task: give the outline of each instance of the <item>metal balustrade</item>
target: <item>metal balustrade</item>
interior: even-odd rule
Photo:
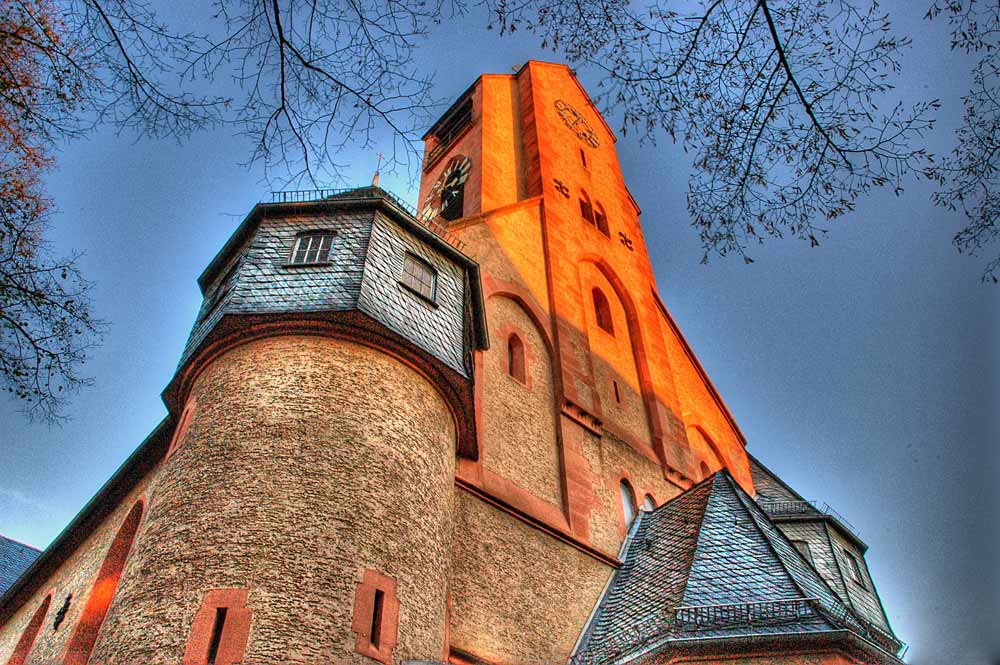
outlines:
[[[331,188],[300,190],[272,191],[271,196],[271,203],[296,203],[317,202],[333,198],[354,194],[349,198],[373,199],[386,198],[421,225],[460,251],[464,251],[464,243],[439,222],[419,218],[415,208],[390,192],[374,187],[372,188],[345,188],[337,189]]]
[[[845,518],[827,504],[814,501],[798,500],[777,500],[761,499],[756,503],[767,514],[774,517],[800,515],[817,514],[828,515],[834,518],[859,539],[858,530]]]
[[[800,621],[818,616],[815,608],[816,598],[791,599],[740,604],[692,606],[677,607],[675,613],[677,624],[685,630],[696,630],[715,629],[745,626],[769,626]]]

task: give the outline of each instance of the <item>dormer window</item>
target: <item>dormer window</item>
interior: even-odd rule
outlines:
[[[431,302],[435,302],[437,271],[425,261],[411,254],[406,254],[404,260],[402,283],[405,287]]]
[[[209,318],[232,291],[236,282],[235,278],[240,264],[238,259],[229,269],[223,277],[218,281],[213,290],[202,318],[203,320]]]
[[[313,231],[299,235],[296,239],[289,261],[289,265],[311,265],[328,263],[330,256],[334,234],[332,231]]]
[[[867,586],[864,580],[864,575],[861,569],[861,565],[857,557],[852,553],[845,549],[842,550],[848,561],[850,568],[851,577],[854,582],[863,588],[867,589]]]

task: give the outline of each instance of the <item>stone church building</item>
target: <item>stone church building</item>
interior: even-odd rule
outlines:
[[[658,294],[640,223],[640,210],[621,177],[613,133],[567,66],[531,61],[514,74],[482,75],[428,131],[417,211],[375,185],[347,191],[286,192],[255,206],[198,279],[205,299],[174,375],[162,394],[169,413],[56,539],[0,598],[0,665],[205,665],[471,663],[537,664],[666,663],[899,663],[904,647],[892,632],[865,562],[866,546],[842,516],[801,496],[747,453],[743,435]]]

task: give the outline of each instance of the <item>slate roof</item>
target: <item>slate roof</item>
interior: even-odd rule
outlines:
[[[755,638],[780,635],[797,636],[850,632],[877,646],[890,661],[902,646],[896,639],[853,614],[757,505],[724,470],[719,472],[656,510],[641,513],[626,545],[622,567],[615,573],[587,627],[574,656],[574,663],[633,662],[639,655],[665,651],[682,644],[714,638]]]
[[[0,535],[0,597],[4,594],[34,561],[42,553],[38,549]]]

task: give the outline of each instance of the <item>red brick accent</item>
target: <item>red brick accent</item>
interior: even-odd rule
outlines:
[[[230,588],[207,590],[202,604],[194,618],[181,665],[207,665],[219,609],[226,609],[225,619],[221,629],[214,665],[233,665],[243,661],[251,625],[252,610],[246,607],[249,593],[247,589]]]
[[[396,594],[396,581],[371,569],[365,569],[363,580],[357,584],[352,625],[352,632],[356,633],[355,652],[374,659],[387,665],[392,665],[392,652],[398,641],[398,628],[399,604]],[[382,591],[382,603],[378,645],[372,644],[372,632],[375,607],[376,591]]]
[[[116,590],[136,533],[141,522],[145,508],[145,499],[139,499],[124,520],[109,548],[76,626],[63,655],[63,665],[86,665]]]
[[[11,656],[5,665],[24,665],[37,636],[41,628],[51,602],[51,593],[45,597],[45,598],[24,630]]]
[[[197,405],[197,399],[192,395],[188,400],[182,412],[170,443],[167,453],[166,458],[171,457],[182,444],[192,417]]]

